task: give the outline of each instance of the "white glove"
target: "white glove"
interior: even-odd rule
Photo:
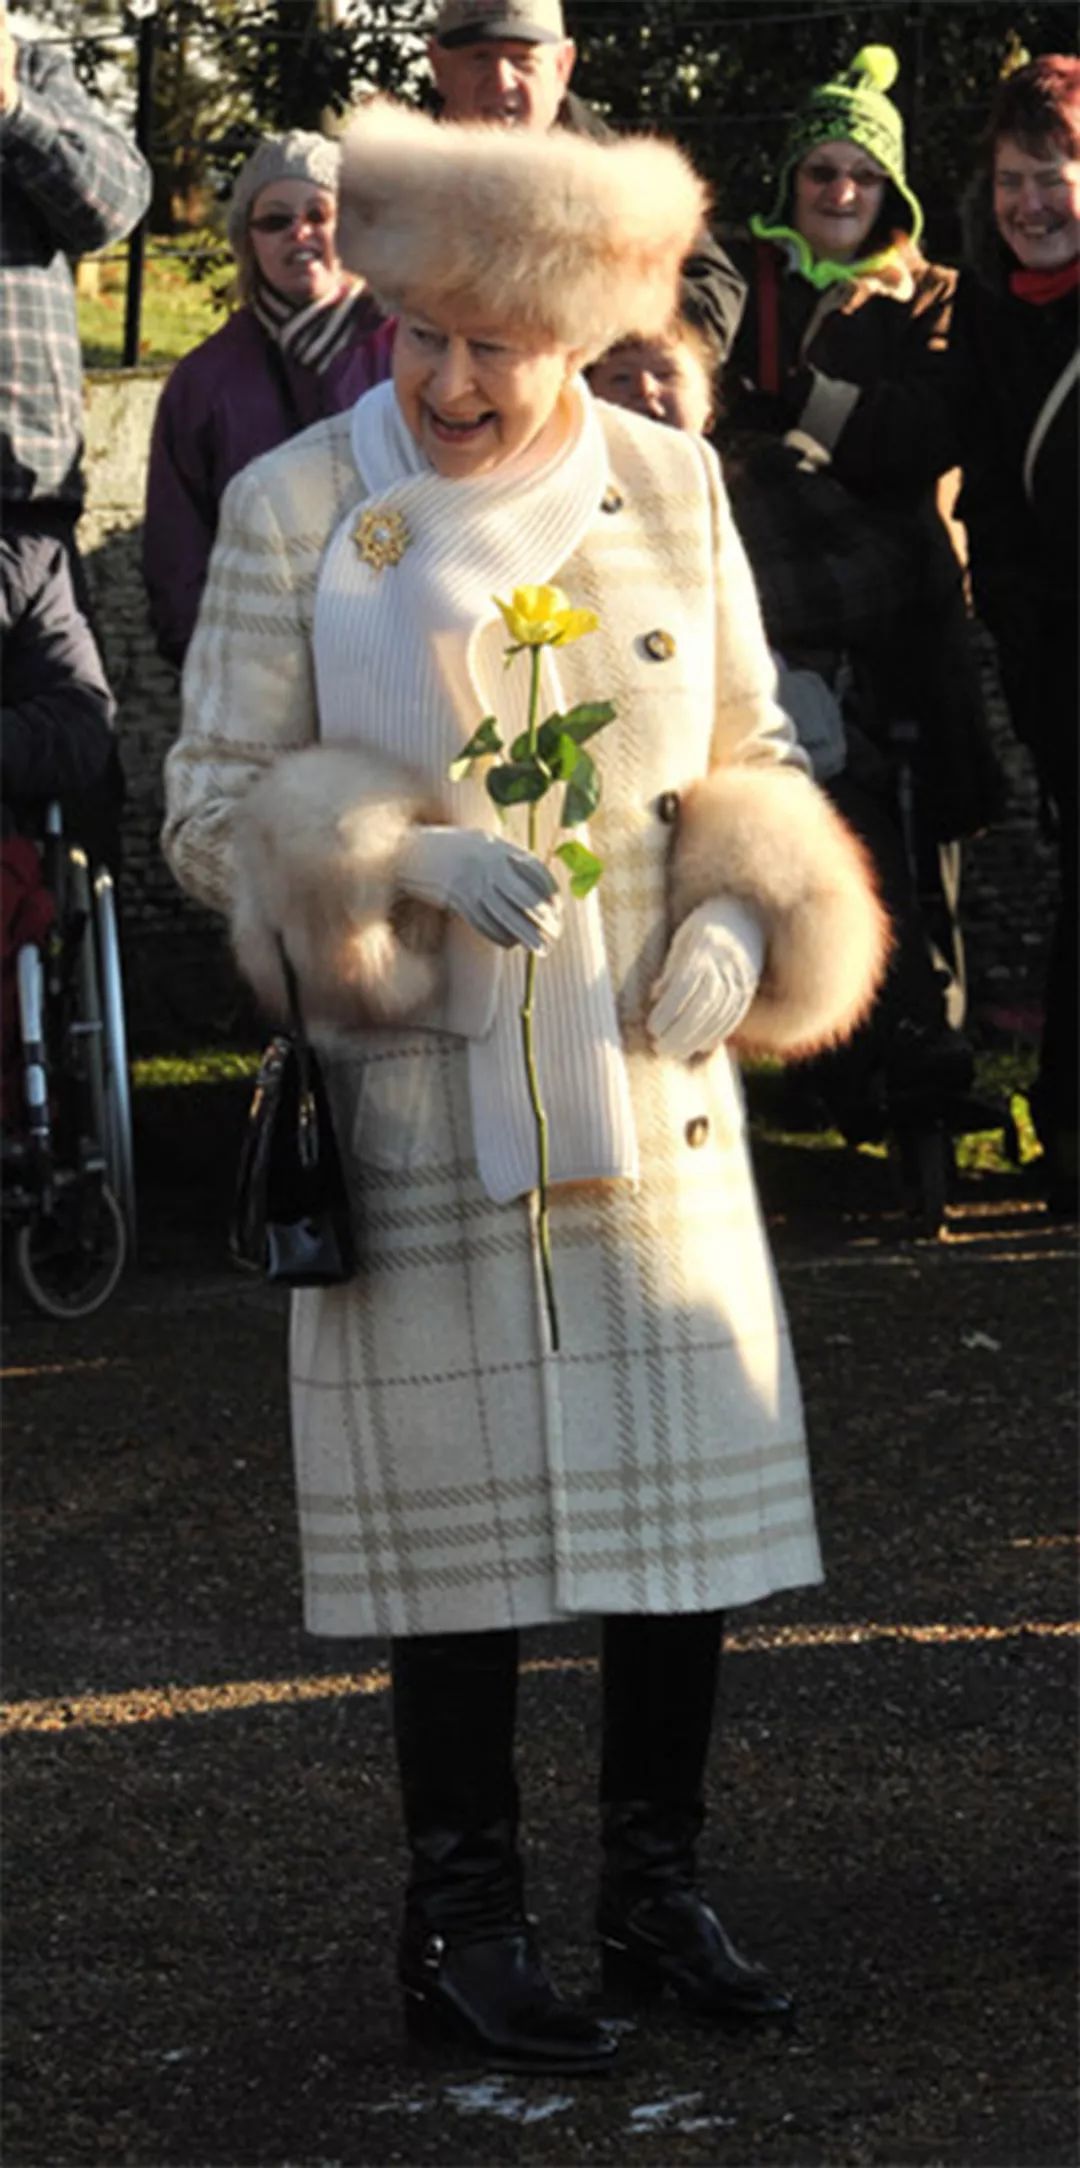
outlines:
[[[520,944],[542,956],[561,932],[562,899],[554,876],[534,854],[501,837],[464,827],[417,825],[411,833],[397,866],[397,884],[406,892],[437,907],[454,911],[489,940],[505,948]]]
[[[658,1054],[686,1062],[697,1056],[709,1054],[743,1022],[757,991],[765,960],[765,935],[760,919],[751,907],[732,897],[709,900],[692,911],[673,937],[660,978],[653,987],[653,1005],[645,1025]]]

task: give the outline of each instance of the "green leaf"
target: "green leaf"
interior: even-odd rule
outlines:
[[[555,712],[541,724],[537,736],[537,749],[541,755],[555,765],[557,749],[567,738],[578,746],[615,718],[616,711],[612,703],[590,703],[579,705],[564,715]]]
[[[588,821],[600,800],[600,779],[594,762],[588,754],[579,750],[579,756],[571,781],[567,784],[562,813],[562,825],[569,827]]]
[[[448,772],[450,780],[457,781],[463,779],[468,773],[473,761],[484,756],[496,754],[504,748],[497,720],[493,715],[484,718],[462,751],[451,764]]]
[[[575,741],[567,734],[562,734],[550,750],[546,752],[546,761],[554,781],[570,782],[584,757]]]
[[[570,734],[579,745],[605,727],[616,718],[617,711],[615,705],[607,700],[602,702],[579,703],[558,720],[562,730]]]
[[[582,843],[575,841],[568,841],[557,848],[554,855],[566,865],[570,873],[570,892],[579,899],[587,895],[599,881],[603,870],[603,862]]]
[[[544,796],[551,786],[551,778],[536,762],[508,762],[495,767],[485,780],[489,794],[497,806],[506,806],[535,802]]]

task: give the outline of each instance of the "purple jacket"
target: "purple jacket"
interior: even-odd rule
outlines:
[[[164,387],[156,415],[150,451],[143,546],[143,570],[153,628],[161,654],[179,667],[194,628],[217,524],[220,499],[229,480],[257,456],[328,415],[349,409],[365,391],[389,376],[393,326],[389,321],[365,332],[321,373],[290,363],[270,341],[249,309],[242,308],[218,331],[178,362]]]

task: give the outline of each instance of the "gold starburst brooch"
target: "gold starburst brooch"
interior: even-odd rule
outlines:
[[[398,563],[408,546],[410,538],[404,515],[396,509],[383,510],[368,509],[362,513],[352,536],[360,556],[377,572]]]

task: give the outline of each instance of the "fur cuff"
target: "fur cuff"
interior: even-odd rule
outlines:
[[[890,947],[889,921],[878,897],[872,866],[862,844],[815,785],[794,769],[744,767],[719,769],[687,791],[682,804],[671,875],[673,921],[677,925],[700,903],[720,895],[734,895],[758,910],[767,934],[766,964],[758,992],[735,1042],[741,1051],[804,1059],[849,1036],[869,1011],[884,975]]]
[[[280,933],[297,974],[306,1021],[348,1027],[405,1021],[429,1001],[438,986],[443,914],[396,895],[394,871],[401,844],[415,820],[441,817],[420,779],[400,765],[370,752],[319,745],[282,757],[241,802],[235,816],[235,879],[231,931],[237,963],[269,1015],[282,1016],[286,1003],[276,939]]]

